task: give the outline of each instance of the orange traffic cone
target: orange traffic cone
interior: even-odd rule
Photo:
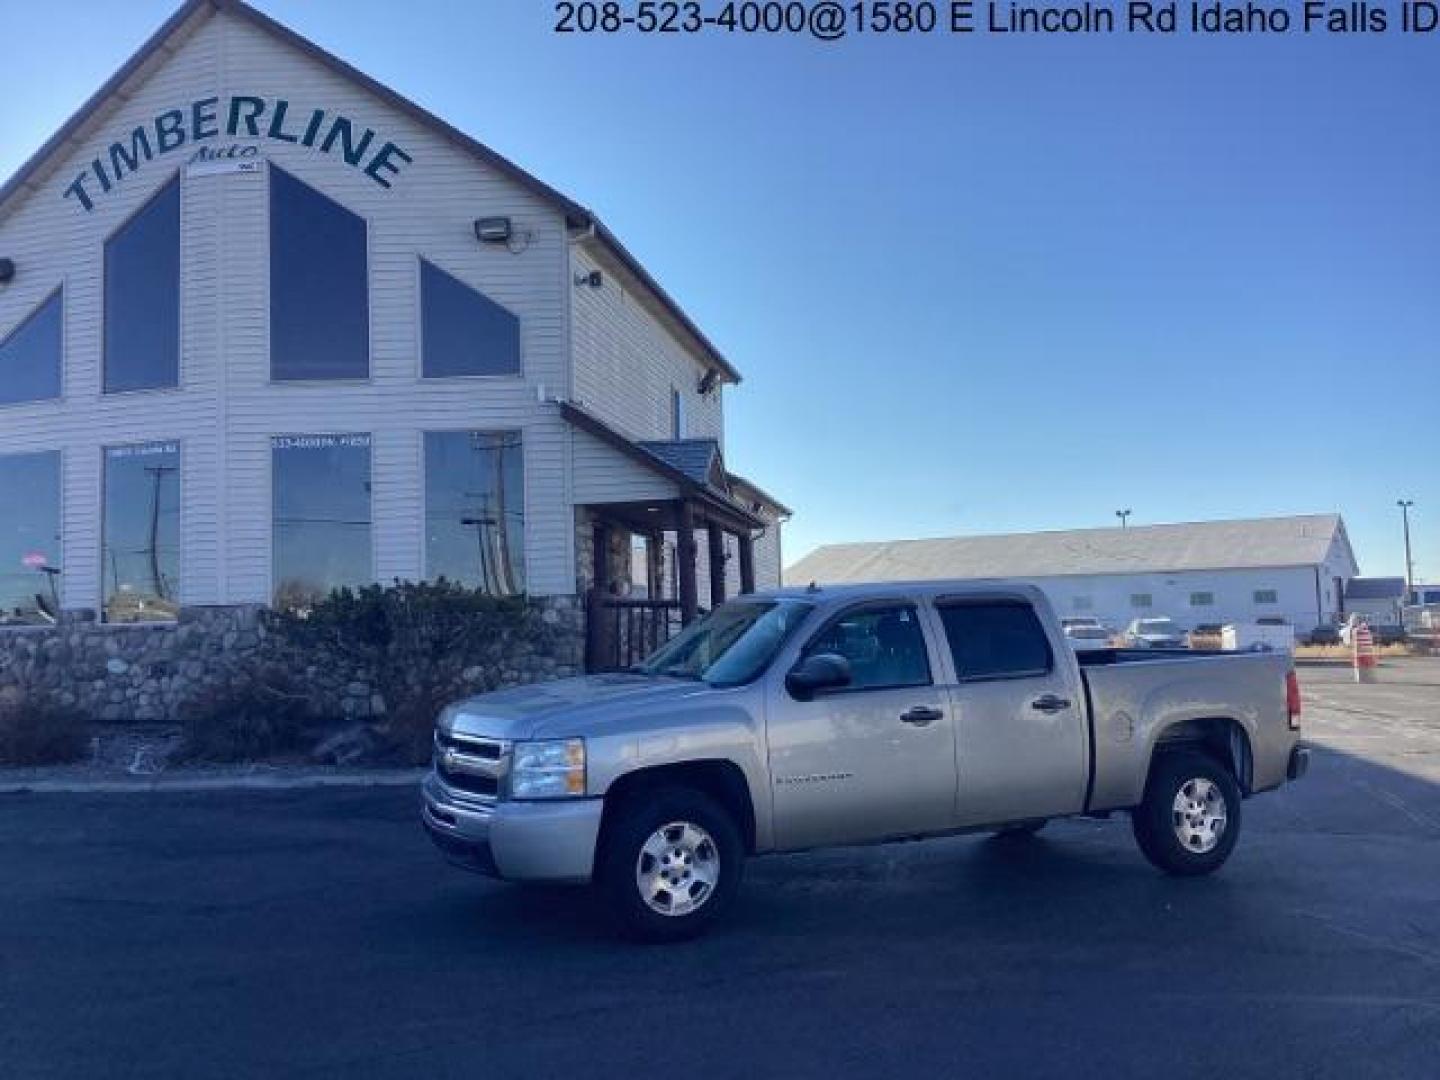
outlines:
[[[1353,664],[1356,683],[1372,683],[1376,681],[1376,672],[1378,657],[1372,633],[1367,623],[1360,622],[1352,631]]]

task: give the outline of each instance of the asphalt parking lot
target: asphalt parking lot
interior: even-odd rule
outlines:
[[[1061,822],[1028,843],[965,838],[757,860],[734,919],[709,939],[675,948],[641,948],[613,941],[591,916],[583,892],[511,888],[446,868],[418,829],[414,792],[390,789],[143,795],[16,795],[0,797],[0,1076],[17,1077],[259,1077],[760,1076],[1435,1077],[1440,1054],[1440,661],[1391,661],[1377,686],[1354,686],[1346,669],[1304,668],[1307,737],[1320,749],[1305,781],[1247,804],[1244,836],[1231,863],[1213,879],[1177,882],[1154,873],[1135,851],[1126,820]]]

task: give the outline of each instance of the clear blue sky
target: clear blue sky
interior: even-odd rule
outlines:
[[[1111,525],[1116,507],[1133,507],[1134,523],[1337,510],[1345,514],[1364,572],[1402,572],[1398,495],[1413,497],[1418,576],[1440,581],[1440,39],[950,38],[848,41],[556,36],[542,0],[262,2],[258,6],[598,210],[747,375],[729,399],[729,463],[796,507],[786,561],[826,541]],[[3,0],[7,94],[0,96],[0,174],[8,175],[173,9],[169,0],[44,4]]]

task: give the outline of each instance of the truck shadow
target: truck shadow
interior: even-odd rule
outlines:
[[[1134,845],[1127,815],[1053,822],[1039,835],[1027,838],[964,836],[764,857],[748,863],[745,886],[733,914],[703,942],[681,948],[728,949],[748,940],[774,942],[817,956],[848,942],[944,941],[950,946],[1013,941],[1075,948],[1075,927],[1084,925],[1087,942],[1148,940],[1163,945],[1201,934],[1213,941],[1258,941],[1278,931],[1291,934],[1297,915],[1322,920],[1343,909],[1365,904],[1380,881],[1412,889],[1440,833],[1440,786],[1423,777],[1341,751],[1318,747],[1310,777],[1246,802],[1241,841],[1229,864],[1210,878],[1176,879],[1153,870]],[[615,942],[588,890],[480,883],[447,896],[444,933],[516,936],[551,945]],[[1440,903],[1440,874],[1432,874],[1423,887]]]

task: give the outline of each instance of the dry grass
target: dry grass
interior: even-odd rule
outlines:
[[[1351,662],[1353,655],[1351,647],[1346,645],[1298,645],[1293,654],[1300,659],[1313,659]],[[1400,644],[1377,647],[1377,655],[1383,658],[1392,658],[1416,655],[1416,651],[1411,646]]]

